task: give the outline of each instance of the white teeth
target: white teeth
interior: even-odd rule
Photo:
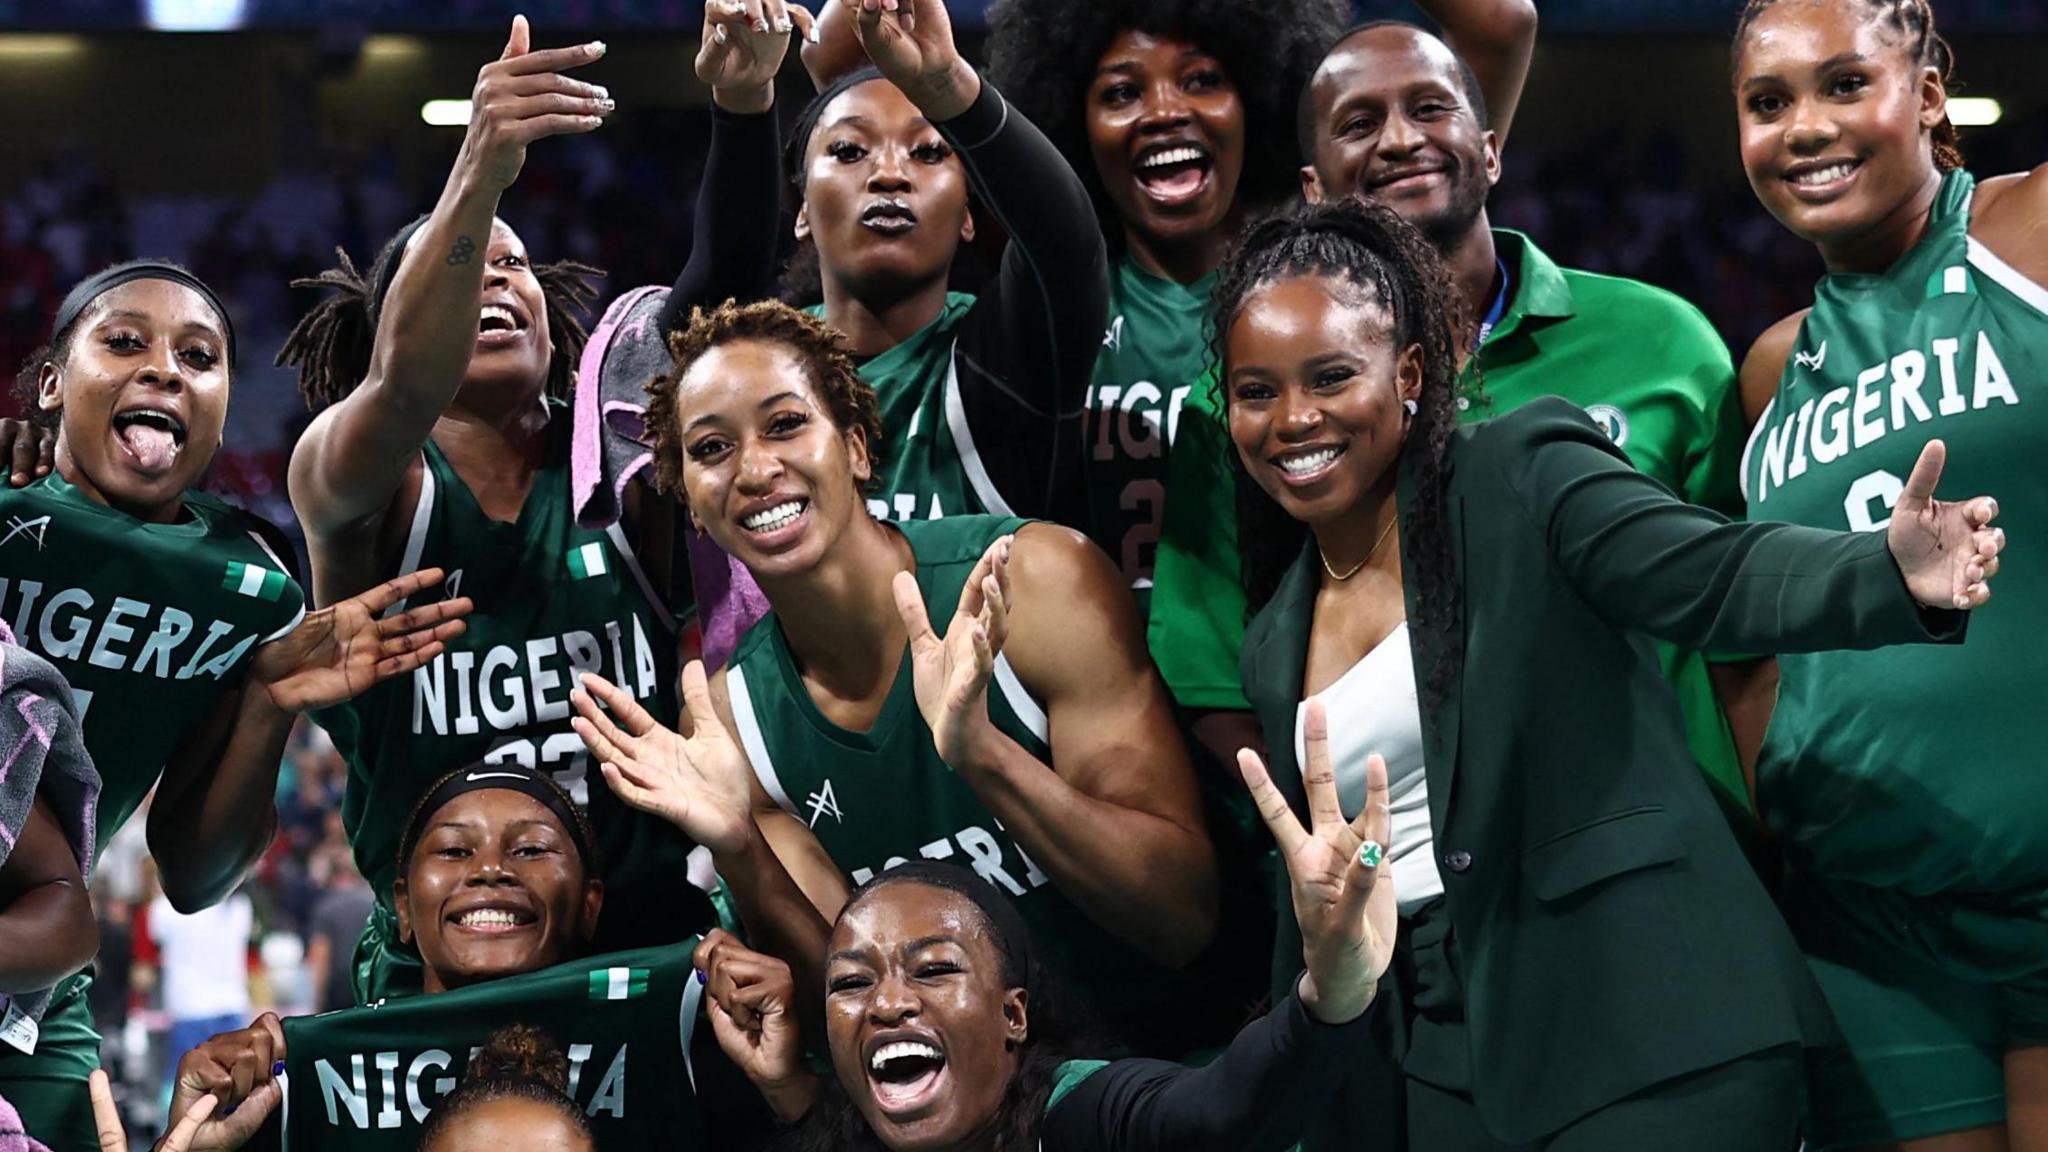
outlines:
[[[880,1071],[888,1061],[901,1058],[918,1057],[936,1061],[942,1058],[941,1054],[936,1048],[924,1043],[904,1041],[887,1044],[877,1051],[871,1058],[871,1070]]]
[[[1335,459],[1339,453],[1338,448],[1331,447],[1317,450],[1300,456],[1280,459],[1279,463],[1283,470],[1293,475],[1300,476],[1314,473]]]
[[[1845,178],[1854,171],[1855,165],[1848,162],[1840,162],[1826,167],[1803,172],[1791,177],[1791,182],[1799,185],[1812,186],[1824,185]]]
[[[508,328],[516,328],[516,319],[513,313],[505,307],[496,305],[487,305],[481,308],[479,316],[480,323],[492,319],[500,320]]]
[[[1180,147],[1166,150],[1147,157],[1141,163],[1142,168],[1150,169],[1178,163],[1196,162],[1204,158],[1201,151],[1192,147]]]
[[[510,911],[495,909],[476,909],[462,915],[458,921],[461,925],[469,927],[492,926],[517,926],[520,922],[519,918]]]
[[[803,501],[789,501],[743,518],[742,523],[747,530],[754,532],[763,532],[778,529],[794,521],[803,511],[804,505]]]

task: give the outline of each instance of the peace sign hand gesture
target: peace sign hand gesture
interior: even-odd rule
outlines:
[[[129,1144],[111,1089],[109,1078],[105,1070],[95,1069],[89,1074],[89,1092],[101,1152],[129,1152]],[[211,1144],[195,1146],[195,1138],[202,1129],[209,1126],[209,1121],[220,1100],[212,1095],[203,1095],[191,1104],[165,1136],[153,1146],[153,1152],[189,1152],[196,1147],[217,1147]]]
[[[944,0],[841,0],[855,15],[855,33],[864,51],[880,72],[934,121],[947,120],[965,111],[979,93],[979,77],[958,52]]]
[[[1997,572],[2005,538],[2004,530],[1988,527],[1997,514],[1997,501],[1985,495],[1956,503],[1936,500],[1933,495],[1945,463],[1945,443],[1934,439],[1925,445],[1893,510],[1887,530],[1887,543],[1913,597],[1925,607],[1966,610],[1982,606],[1990,597],[1989,581]]]
[[[570,723],[597,761],[612,791],[628,804],[668,820],[695,841],[721,856],[743,851],[754,831],[750,771],[745,755],[718,716],[701,661],[690,661],[682,671],[683,698],[692,726],[692,734],[686,737],[660,724],[629,693],[600,676],[586,673],[570,700],[577,713]]]
[[[718,106],[734,112],[762,112],[772,105],[774,81],[786,54],[792,30],[811,40],[815,34],[815,19],[808,10],[788,0],[707,0],[702,38],[694,66],[698,79],[711,88]]]
[[[1388,852],[1392,839],[1386,765],[1377,753],[1367,759],[1367,803],[1357,819],[1346,823],[1341,814],[1329,748],[1328,724],[1323,702],[1311,699],[1304,712],[1303,731],[1306,756],[1305,784],[1312,823],[1305,831],[1272,781],[1260,756],[1246,748],[1238,753],[1239,766],[1261,815],[1274,836],[1289,873],[1293,903],[1303,942],[1306,971],[1300,986],[1300,999],[1314,1017],[1328,1023],[1345,1023],[1364,1013],[1375,995],[1377,982],[1391,964],[1397,925],[1397,908]]]
[[[1008,564],[1014,535],[1004,535],[989,546],[966,580],[954,615],[942,637],[935,632],[914,574],[898,572],[892,585],[896,606],[907,631],[916,699],[941,759],[957,770],[970,763],[977,742],[989,727],[986,693],[996,657],[1006,639],[1009,604]]]
[[[291,632],[257,649],[250,676],[281,712],[299,712],[340,703],[387,679],[403,675],[432,661],[445,649],[445,642],[462,634],[473,602],[465,596],[415,608],[393,617],[383,617],[385,610],[442,581],[442,569],[430,568],[388,581],[362,594],[309,613]]]

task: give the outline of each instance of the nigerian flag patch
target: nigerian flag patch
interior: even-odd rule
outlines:
[[[269,601],[277,601],[282,597],[286,583],[286,577],[282,572],[240,562],[229,561],[226,565],[222,586],[224,590],[232,591],[241,595]]]
[[[1946,268],[1931,275],[1927,283],[1926,296],[1930,299],[1943,295],[1967,295],[1974,292],[1973,279],[1968,268],[1961,265]]]
[[[580,580],[605,575],[608,569],[604,546],[598,542],[590,542],[573,549],[568,556],[568,567],[573,578]]]
[[[639,997],[647,994],[651,969],[644,968],[612,967],[604,969],[591,970],[588,975],[589,979],[588,994],[591,1000],[621,1000]]]

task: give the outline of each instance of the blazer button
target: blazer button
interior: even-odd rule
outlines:
[[[1462,850],[1448,852],[1443,858],[1444,863],[1452,872],[1461,873],[1468,871],[1472,864],[1472,857],[1470,853]]]

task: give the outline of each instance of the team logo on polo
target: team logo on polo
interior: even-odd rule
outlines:
[[[1586,412],[1617,447],[1625,446],[1628,434],[1628,422],[1626,416],[1619,408],[1604,404],[1597,404],[1587,407]]]
[[[18,536],[33,541],[38,551],[43,550],[46,531],[52,519],[48,514],[33,519],[16,516],[8,521],[8,530],[4,537],[0,537],[0,545],[10,542]]]
[[[836,799],[832,783],[828,777],[823,782],[820,792],[811,793],[808,797],[810,812],[809,826],[815,828],[820,817],[828,814],[837,822],[843,822],[843,813]]]

